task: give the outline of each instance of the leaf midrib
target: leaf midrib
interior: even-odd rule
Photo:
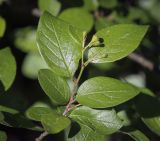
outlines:
[[[69,76],[71,76],[71,73],[68,67],[62,52],[60,46],[60,44],[57,33],[56,32],[55,26],[54,25],[52,21],[51,24],[52,22],[52,27],[54,31],[55,36],[57,41],[58,47],[59,50],[62,58],[65,66],[68,72]]]

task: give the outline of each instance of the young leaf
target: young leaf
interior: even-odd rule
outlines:
[[[6,28],[6,24],[5,20],[1,17],[0,18],[0,36],[1,38],[4,34]]]
[[[54,112],[51,108],[47,107],[33,107],[35,106],[31,107],[26,111],[26,116],[30,119],[37,121],[41,121],[41,117],[44,115],[47,115]]]
[[[66,128],[70,125],[70,121],[69,118],[62,116],[52,113],[51,113],[47,115],[42,115],[41,121],[43,126],[47,132],[54,134],[55,134],[61,131]]]
[[[88,80],[83,83],[78,90],[77,94],[76,99],[80,104],[94,108],[103,108],[112,107],[127,101],[138,95],[139,91],[139,89],[130,84],[119,81],[119,80],[107,77],[96,77]]]
[[[88,53],[88,57],[91,62],[94,63],[98,63],[113,62],[120,59],[125,57],[135,50],[138,46],[146,33],[148,26],[144,26],[127,24],[121,24],[109,27],[108,27],[97,32],[96,34],[99,38],[103,38],[104,42],[103,41],[104,47],[95,47],[90,49]],[[104,55],[105,53],[105,57]],[[98,55],[98,59],[97,57]]]
[[[14,56],[12,55],[11,50],[7,47],[8,48],[1,49],[0,52],[0,81],[1,81],[3,85],[5,90],[8,90],[9,88],[13,82],[15,78],[16,72],[16,62]]]
[[[57,16],[61,8],[61,3],[59,1],[55,0],[38,0],[38,6],[39,8],[42,12],[47,11],[51,13],[52,15]]]
[[[114,110],[97,110],[89,108],[90,107],[81,106],[72,111],[69,117],[76,121],[80,124],[86,125],[87,126],[98,133],[103,134],[111,134],[119,130],[122,126],[122,122],[119,118]]]
[[[98,134],[98,133],[87,126],[85,125],[80,125],[80,129],[79,130],[81,131],[76,132],[78,133],[73,136],[72,134],[72,136],[69,134],[67,141],[104,141],[104,135],[102,135]],[[72,126],[71,128],[70,132],[72,130]]]
[[[5,132],[4,131],[0,131],[0,141],[7,141],[7,136]]]
[[[59,18],[64,20],[65,21],[66,21],[72,25],[73,25],[78,28],[82,29],[84,31],[90,31],[93,25],[93,18],[91,14],[89,12],[82,8],[70,8],[65,10],[60,14]]]
[[[81,57],[82,39],[82,32],[80,31],[63,21],[58,19],[50,14],[46,12],[43,12],[45,13],[41,16],[38,28],[37,35],[37,41],[40,51],[46,62],[51,68],[53,71],[59,75],[69,77],[73,76],[78,66],[79,61]]]
[[[39,82],[41,86],[45,92],[49,97],[53,103],[57,105],[61,105],[65,104],[69,101],[70,95],[70,89],[67,82],[66,81],[66,80],[60,77],[55,74],[50,70],[44,69],[43,69],[39,71],[38,78]]]

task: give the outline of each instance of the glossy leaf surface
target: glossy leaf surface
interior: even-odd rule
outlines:
[[[139,89],[130,84],[119,81],[119,80],[107,77],[94,77],[96,78],[92,78],[86,81],[79,87],[78,92],[76,97],[77,101],[83,105],[88,106],[94,108],[103,108],[115,106],[119,104],[123,103],[131,99],[137,95],[138,95],[139,91]]]
[[[139,45],[145,34],[148,28],[148,26],[144,26],[127,24],[118,24],[120,25],[116,25],[109,27],[105,28],[97,32],[96,35],[104,40],[102,44],[105,46],[103,47],[95,47],[90,49],[88,55],[89,60],[94,63],[98,63],[113,62],[120,59],[125,57],[135,50]]]
[[[80,124],[86,125],[87,126],[98,133],[103,134],[111,134],[119,130],[122,126],[122,122],[119,118],[114,110],[97,110],[89,108],[90,107],[81,106],[72,111],[70,115],[68,116]]]
[[[57,18],[46,12],[43,12],[45,13],[41,16],[38,28],[37,35],[37,41],[40,51],[46,62],[51,68],[53,71],[59,75],[63,76],[70,77],[74,74],[78,66],[79,61],[81,57],[82,37],[82,32],[74,27],[63,21]]]

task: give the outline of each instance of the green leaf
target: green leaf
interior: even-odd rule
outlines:
[[[142,121],[147,125],[149,129],[155,133],[160,136],[160,109],[156,107],[160,107],[160,100],[158,100],[152,92],[148,89],[142,89],[142,93],[138,96],[135,102],[136,108],[141,117]]]
[[[86,10],[93,11],[97,9],[99,5],[98,0],[83,0],[84,4],[84,7]]]
[[[38,126],[30,120],[25,117],[21,114],[11,114],[7,113],[6,112],[4,121],[0,122],[0,124],[10,127],[21,128],[23,128],[36,131],[43,131],[43,129],[39,126]]]
[[[13,114],[17,114],[19,112],[17,110],[4,106],[0,105],[0,110],[1,112],[5,112]]]
[[[128,24],[121,24],[117,25],[105,28],[97,32],[96,34],[99,38],[103,38],[104,42],[103,41],[104,47],[95,47],[90,49],[88,55],[89,60],[93,63],[98,63],[113,62],[120,59],[125,57],[135,50],[138,46],[143,38],[148,28],[148,26],[144,26]]]
[[[0,36],[1,38],[4,34],[6,28],[6,24],[5,20],[1,17],[0,18]]]
[[[136,141],[150,141],[148,137],[140,131],[138,130],[132,130],[134,131],[126,132],[124,133],[127,134]]]
[[[93,25],[93,18],[89,12],[82,8],[70,8],[65,10],[60,14],[59,18],[62,19],[67,22],[74,26],[83,30],[84,31],[90,31]]]
[[[99,0],[99,2],[100,6],[106,8],[110,8],[108,9],[116,7],[118,5],[118,1],[116,0]]]
[[[101,108],[112,107],[125,102],[131,99],[137,95],[139,94],[139,89],[130,84],[119,81],[119,80],[107,77],[96,77],[88,80],[83,83],[78,90],[77,94],[76,99],[80,104],[94,108]]]
[[[83,36],[81,31],[75,28],[61,20],[58,19],[50,14],[46,12],[43,12],[45,13],[41,16],[38,28],[37,35],[37,41],[40,51],[46,62],[52,69],[53,71],[59,75],[69,77],[73,76],[75,72],[77,69],[79,61],[82,55],[81,56],[82,42],[82,38]]]
[[[0,81],[1,81],[3,85],[5,90],[8,90],[13,82],[15,78],[16,72],[16,62],[14,57],[11,52],[11,50],[7,47],[8,48],[1,49],[0,52]]]
[[[39,8],[42,12],[47,11],[51,13],[52,15],[57,16],[60,11],[61,7],[61,3],[59,1],[55,0],[38,0],[38,6]]]
[[[122,122],[116,114],[117,113],[113,110],[97,110],[89,108],[90,107],[81,106],[72,111],[69,117],[76,121],[80,124],[88,126],[88,128],[90,128],[98,133],[103,134],[111,134],[119,130],[122,126]]]
[[[53,103],[57,105],[61,105],[65,104],[69,101],[70,95],[70,89],[65,79],[62,78],[53,73],[51,70],[43,69],[44,70],[40,70],[38,75],[38,79],[40,83],[41,86],[45,92],[49,97]]]
[[[48,67],[46,63],[42,57],[41,57],[39,53],[30,53],[28,54],[27,54],[23,62],[22,69],[22,73],[27,77],[33,79],[37,79],[38,75],[38,71],[41,69],[49,68]]]
[[[69,118],[62,116],[52,113],[51,113],[47,115],[42,115],[42,119],[41,120],[42,124],[46,131],[50,133],[55,134],[63,130],[69,126],[71,122],[69,119]]]
[[[2,112],[0,112],[0,122],[4,120],[5,117],[4,116]]]
[[[41,117],[44,115],[47,115],[54,112],[53,111],[51,108],[47,107],[33,107],[35,106],[31,107],[26,111],[26,116],[30,119],[37,121],[41,121]]]
[[[4,131],[0,131],[0,141],[7,141],[7,136],[5,132]]]
[[[16,47],[22,51],[27,53],[30,52],[38,52],[38,48],[36,44],[36,29],[32,27],[24,27],[26,28],[21,28],[16,30],[15,34],[15,38],[14,43]]]
[[[71,129],[74,127],[71,127],[70,133],[69,133],[67,141],[104,141],[104,135],[102,135],[98,134],[98,133],[87,126],[85,125],[80,125],[80,128],[78,132],[74,135],[71,134],[72,130],[74,130],[73,133],[74,131],[75,133],[75,129]]]

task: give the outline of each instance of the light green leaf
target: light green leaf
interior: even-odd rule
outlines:
[[[140,131],[138,130],[132,130],[134,131],[126,132],[124,133],[127,134],[136,141],[150,141],[148,137]]]
[[[7,136],[5,132],[4,131],[0,131],[0,141],[7,141]]]
[[[9,88],[13,82],[15,78],[16,72],[16,62],[14,56],[12,55],[11,50],[7,47],[8,48],[1,49],[0,52],[0,81],[1,81],[3,85],[5,90],[8,90]]]
[[[67,22],[74,26],[83,30],[84,31],[90,31],[93,25],[93,18],[89,12],[82,8],[70,8],[65,10],[60,14],[59,18],[62,19]]]
[[[29,53],[25,58],[23,62],[22,69],[22,73],[27,77],[33,79],[37,79],[38,75],[38,71],[41,69],[49,68],[48,67],[46,63],[42,57],[41,57],[39,53]]]
[[[99,5],[98,0],[83,0],[84,4],[84,7],[86,10],[93,11],[97,9]]]
[[[139,94],[139,89],[130,84],[119,81],[119,80],[107,77],[96,77],[88,80],[83,83],[78,90],[77,94],[76,99],[80,104],[94,108],[101,108],[112,107],[125,102],[131,99],[137,95]]]
[[[47,115],[42,115],[42,119],[41,120],[42,124],[46,131],[50,133],[55,134],[61,131],[69,126],[71,122],[69,119],[69,118],[63,116],[57,115],[53,113],[51,113]]]
[[[65,104],[69,101],[70,95],[70,89],[65,79],[62,78],[53,73],[51,70],[43,69],[44,70],[40,70],[38,75],[38,79],[40,83],[41,86],[45,92],[49,97],[53,103],[57,105],[61,105]]]
[[[97,32],[96,34],[99,38],[103,38],[104,42],[103,41],[104,47],[95,47],[90,49],[88,55],[89,60],[93,63],[98,63],[113,62],[120,59],[125,57],[135,50],[138,46],[143,38],[148,28],[148,26],[144,26],[128,24],[118,24],[120,25],[116,25],[109,27],[105,28]]]
[[[17,114],[19,112],[16,110],[2,105],[0,105],[0,111],[3,112],[14,114]]]
[[[155,133],[160,136],[160,109],[156,107],[160,107],[160,101],[155,96],[149,89],[142,89],[142,93],[138,96],[135,102],[136,108],[140,115],[143,122],[147,125],[149,129]]]
[[[113,110],[97,110],[89,108],[90,107],[81,106],[72,111],[69,117],[76,121],[80,124],[88,126],[88,128],[90,128],[98,133],[105,134],[111,134],[119,130],[122,126],[122,122],[116,114],[117,113]]]
[[[99,0],[100,7],[101,6],[105,8],[110,8],[108,9],[116,7],[118,5],[118,1],[116,0]]]
[[[26,28],[21,28],[16,30],[15,34],[15,38],[14,43],[16,47],[22,51],[27,53],[30,52],[38,52],[38,48],[36,44],[36,29],[32,27],[24,27]]]
[[[50,14],[46,12],[44,12],[44,13],[40,19],[37,35],[37,41],[40,51],[46,62],[52,69],[53,71],[59,75],[69,77],[73,76],[78,66],[79,61],[81,57],[82,39],[83,36],[81,31],[75,28],[61,20],[58,19]]]
[[[57,16],[61,8],[61,3],[59,1],[55,0],[38,0],[38,6],[39,8],[42,12],[47,11],[51,13],[52,15]]]
[[[26,116],[30,119],[37,121],[41,121],[41,117],[44,115],[47,115],[54,112],[53,111],[51,108],[47,107],[35,107],[33,106],[29,108],[26,112]]]
[[[74,130],[76,129],[72,129],[72,126],[70,132],[71,133],[69,133],[67,141],[104,141],[104,135],[102,135],[98,134],[98,133],[87,126],[85,125],[80,125],[80,129],[79,130],[81,131],[79,131],[73,136],[71,132],[72,132],[72,130]],[[73,133],[74,132],[76,131],[73,131]]]
[[[1,17],[0,18],[0,36],[1,38],[4,34],[6,28],[6,24],[5,20]]]

